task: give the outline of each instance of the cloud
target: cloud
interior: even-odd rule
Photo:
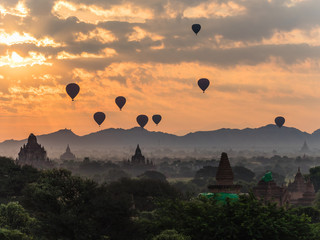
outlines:
[[[38,0],[27,0],[23,1],[3,0],[0,5],[0,109],[8,117],[7,124],[27,127],[16,129],[23,133],[37,127],[39,132],[71,127],[81,134],[96,130],[95,124],[92,120],[92,112],[98,110],[109,112],[107,127],[131,127],[136,125],[135,116],[142,112],[151,115],[155,113],[163,114],[165,124],[161,131],[176,132],[185,129],[193,129],[225,127],[223,123],[227,121],[238,127],[256,126],[264,123],[276,113],[290,115],[298,125],[302,123],[305,116],[298,116],[297,112],[301,111],[311,119],[320,117],[313,107],[319,102],[318,93],[320,46],[319,42],[320,2],[316,0],[247,0],[237,1],[215,0],[149,0],[120,0],[70,0],[66,1]],[[65,84],[76,81],[82,88],[73,106],[65,92]],[[119,114],[113,98],[123,94],[128,100],[124,114]],[[210,78],[211,84],[206,94],[202,94],[197,85],[197,80],[202,77]],[[200,23],[202,28],[197,36],[190,30],[193,23]],[[33,124],[41,121],[39,127]],[[315,122],[310,128],[317,128]],[[1,126],[5,123],[0,119]],[[257,116],[254,121],[251,116]]]

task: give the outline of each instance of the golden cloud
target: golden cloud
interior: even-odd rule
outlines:
[[[46,37],[42,39],[37,39],[29,34],[30,33],[23,32],[22,34],[18,32],[8,33],[3,29],[0,29],[0,44],[4,44],[9,46],[17,44],[30,43],[35,45],[39,47],[40,46],[44,46],[44,47],[48,46],[55,47],[60,47],[64,45],[55,42],[52,38]]]
[[[4,6],[0,5],[0,14],[5,16],[6,14],[11,15],[19,17],[24,17],[28,16],[29,11],[26,7],[23,1],[19,1],[16,6],[12,8],[5,8]]]
[[[91,53],[83,52],[80,54],[72,54],[65,51],[59,52],[56,58],[60,60],[66,59],[70,59],[87,58],[108,58],[117,55],[117,53],[114,49],[110,48],[106,48],[102,50],[100,54],[95,54]]]
[[[84,22],[96,24],[100,21],[115,21],[138,22],[144,22],[148,19],[153,19],[153,11],[149,9],[145,9],[134,5],[129,3],[120,5],[114,6],[110,9],[104,9],[94,5],[77,4],[66,1],[57,1],[53,8],[53,14],[62,19],[65,19],[69,17],[74,16],[80,20]]]
[[[24,57],[20,56],[17,52],[13,51],[11,53],[7,52],[7,54],[3,56],[0,56],[0,67],[6,66],[10,66],[12,68],[29,66],[40,65],[47,65],[51,66],[53,64],[51,63],[46,62],[46,58],[43,54],[34,52],[29,52],[29,57]]]
[[[246,10],[246,8],[233,1],[229,1],[225,3],[223,2],[219,3],[215,2],[212,2],[208,1],[210,2],[205,2],[200,4],[195,7],[190,7],[184,10],[183,15],[184,17],[189,18],[206,18],[225,17],[234,16],[236,15],[245,14]]]

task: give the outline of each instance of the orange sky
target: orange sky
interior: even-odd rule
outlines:
[[[259,127],[273,122],[276,116],[281,115],[286,118],[286,126],[295,127],[311,133],[320,127],[319,67],[320,45],[320,0],[276,0],[210,1],[200,0],[195,2],[182,0],[150,0],[121,1],[81,0],[60,1],[46,0],[0,0],[0,140],[26,138],[29,133],[41,134],[48,133],[64,128],[72,129],[76,134],[82,135],[108,128],[130,128],[136,126],[136,116],[140,114],[152,115],[161,113],[163,120],[157,127],[150,121],[145,128],[152,131],[162,131],[181,135],[192,131],[231,128]],[[81,89],[74,103],[65,93],[65,85],[72,82],[78,83]],[[93,114],[98,111],[106,112],[106,119],[100,129],[93,119]],[[212,82],[204,95],[197,85],[198,78],[207,78]],[[113,101],[118,96],[126,96],[127,102],[121,113]],[[202,28],[197,37],[191,30],[192,23],[200,23]]]

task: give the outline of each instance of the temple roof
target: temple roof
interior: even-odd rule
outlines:
[[[295,182],[303,182],[304,184],[304,180],[300,170],[300,167],[298,167],[298,170],[295,177]]]
[[[232,169],[230,165],[230,164],[227,153],[223,152],[221,155],[221,160],[220,160],[218,169],[216,175],[217,184],[220,185],[232,185],[234,177]]]
[[[303,152],[309,152],[310,150],[308,146],[306,141],[304,141],[304,143],[300,151]]]
[[[60,156],[60,159],[63,160],[72,160],[76,158],[74,154],[72,153],[70,149],[69,145],[68,143],[66,150],[66,152]]]
[[[138,144],[136,149],[135,152],[135,156],[139,156],[142,155],[141,150],[139,146],[139,144]]]
[[[28,143],[31,144],[36,144],[37,143],[37,139],[35,135],[32,133],[31,133],[28,138]]]

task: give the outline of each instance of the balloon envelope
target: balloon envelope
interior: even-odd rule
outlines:
[[[162,118],[161,115],[153,115],[152,119],[157,126],[160,122]]]
[[[145,115],[139,115],[136,119],[137,123],[141,126],[140,127],[144,128],[144,127],[148,122],[148,117]]]
[[[192,29],[197,36],[198,33],[201,29],[201,25],[199,24],[193,24],[192,27]]]
[[[78,94],[80,90],[80,88],[78,84],[74,83],[71,83],[66,86],[66,91],[67,93],[71,98],[73,102],[74,99]]]
[[[121,112],[121,110],[125,104],[126,102],[126,98],[122,96],[120,96],[115,99],[115,103],[116,103],[120,110]]]
[[[104,113],[102,112],[96,112],[94,115],[94,119],[99,126],[103,123],[106,117]]]
[[[204,78],[202,78],[198,80],[198,85],[203,92],[203,94],[208,87],[210,83],[208,79]]]
[[[278,127],[281,128],[285,122],[285,118],[281,116],[279,116],[275,118],[275,122]]]

